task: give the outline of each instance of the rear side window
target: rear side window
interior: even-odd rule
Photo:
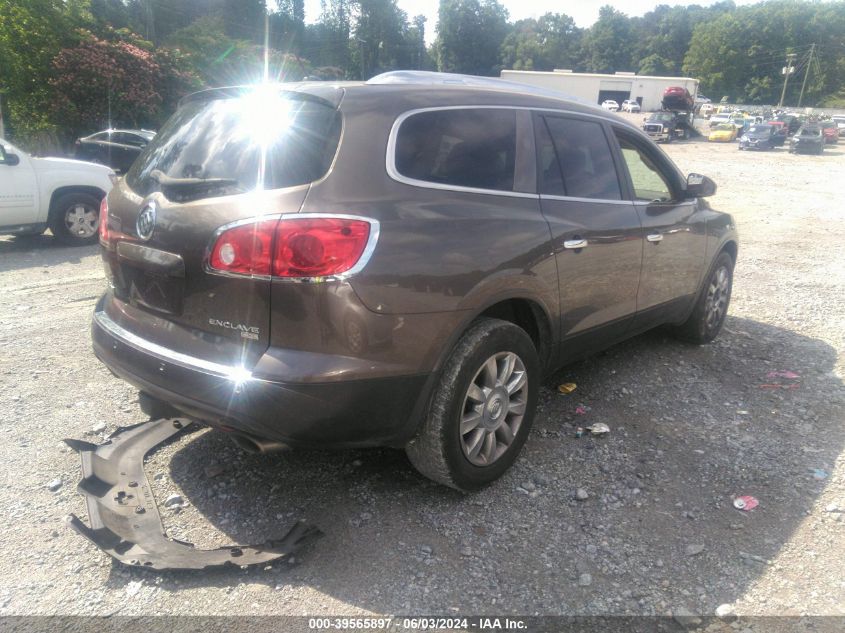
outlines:
[[[127,184],[139,195],[144,196],[160,189],[161,174],[170,179],[197,179],[204,182],[222,178],[216,190],[204,189],[202,196],[236,194],[258,189],[274,189],[310,183],[324,176],[328,170],[337,147],[341,126],[339,113],[333,108],[315,100],[275,92],[271,94],[246,94],[238,97],[188,102],[175,113],[150,143],[127,174]]]
[[[546,127],[540,129],[538,145],[541,177],[541,192],[582,198],[612,200],[621,200],[621,190],[609,143],[600,123],[578,119],[547,116],[542,118]],[[555,161],[551,160],[550,150],[554,151]]]
[[[482,109],[460,109],[424,112],[412,115],[402,122],[396,138],[395,167],[399,174],[412,179],[445,185],[505,191],[513,191],[516,148],[516,114],[514,110]]]

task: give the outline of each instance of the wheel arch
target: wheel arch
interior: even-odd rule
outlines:
[[[100,200],[106,195],[105,191],[95,186],[77,185],[57,187],[51,194],[48,209],[48,222],[53,220],[56,211],[56,202],[64,195],[76,193],[81,193],[91,195]]]
[[[716,255],[717,258],[722,252],[727,252],[731,257],[735,264],[736,263],[738,254],[738,245],[736,241],[732,239],[728,239],[720,248]]]
[[[547,369],[551,361],[553,342],[551,319],[543,306],[535,300],[523,297],[514,297],[500,300],[487,306],[472,319],[470,323],[481,317],[495,318],[512,323],[525,331],[533,342],[540,358],[543,369]]]

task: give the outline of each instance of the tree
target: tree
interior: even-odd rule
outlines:
[[[518,70],[538,70],[549,71],[555,68],[571,68],[578,64],[581,32],[575,25],[573,18],[564,14],[547,13],[538,19],[528,19],[517,22],[504,40],[501,50],[501,59],[503,66]]]
[[[396,6],[396,0],[358,0],[353,37],[357,46],[353,46],[353,57],[358,67],[358,74],[363,80],[383,71],[398,68],[408,68],[411,64],[412,52],[416,45],[409,33],[407,14]]]
[[[55,129],[49,110],[53,99],[49,83],[53,73],[51,61],[61,47],[73,43],[76,37],[75,29],[92,20],[83,0],[0,0],[0,89],[4,94],[5,119],[9,130],[14,130],[17,138],[22,141],[33,138],[43,133],[51,133]]]
[[[437,40],[436,46],[438,69],[442,71],[486,75],[497,75],[501,67],[499,63],[501,45],[508,31],[508,14],[506,9],[495,0],[441,0],[438,13]]]
[[[196,77],[181,68],[180,53],[164,49],[152,50],[151,44],[125,32],[113,32],[113,40],[102,39],[87,31],[80,31],[78,44],[61,50],[53,60],[54,75],[49,84],[57,93],[52,110],[55,121],[63,128],[65,135],[72,137],[84,131],[103,128],[108,125],[153,126],[161,123],[175,106],[176,101],[189,91],[197,87]]]
[[[602,73],[613,73],[617,71],[633,71],[632,52],[634,48],[635,40],[628,17],[607,4],[600,8],[598,21],[586,32],[584,44],[584,53],[587,70]]]

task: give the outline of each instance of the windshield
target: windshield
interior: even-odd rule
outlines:
[[[0,145],[2,145],[6,153],[11,153],[20,155],[25,153],[4,139],[0,137]]]
[[[754,125],[749,128],[749,133],[754,134],[767,135],[771,133],[771,127],[766,125]]]
[[[716,130],[721,131],[732,131],[736,128],[731,124],[721,124],[716,127]]]
[[[820,129],[816,128],[802,128],[800,132],[800,136],[818,136],[820,133]]]
[[[126,182],[138,195],[145,196],[160,189],[161,174],[172,179],[226,180],[225,191],[216,191],[214,195],[229,195],[259,189],[273,189],[305,184],[321,178],[327,170],[336,149],[340,130],[340,116],[332,107],[303,95],[287,95],[277,92],[255,91],[244,95],[210,100],[191,101],[180,107],[151,142],[127,174]]]

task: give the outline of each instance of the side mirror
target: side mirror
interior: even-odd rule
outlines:
[[[20,163],[20,159],[18,155],[14,154],[5,154],[5,158],[3,163],[8,166],[15,166]]]
[[[708,177],[700,174],[693,173],[688,176],[687,180],[686,193],[688,198],[708,197],[714,195],[717,189],[716,183]]]

